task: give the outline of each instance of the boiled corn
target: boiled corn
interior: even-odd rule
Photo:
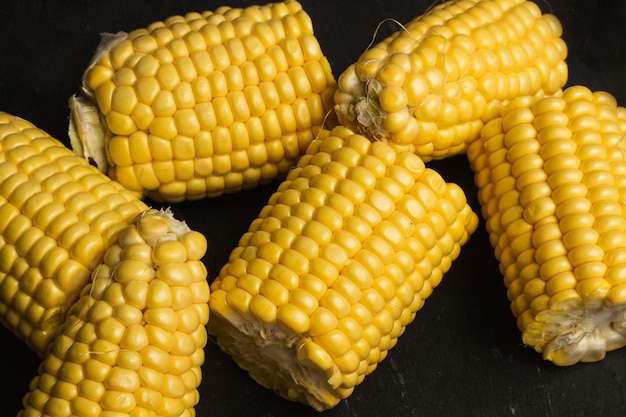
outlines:
[[[503,104],[520,95],[550,95],[559,93],[567,80],[566,45],[561,37],[562,27],[555,16],[543,13],[534,2],[519,0],[452,0],[435,6],[366,51],[339,76],[335,109],[340,123],[367,136],[385,140],[398,149],[413,151],[427,161],[465,152],[468,144],[477,138],[484,123],[497,116]]]
[[[478,223],[478,216],[471,210],[460,187],[444,181],[438,173],[426,167],[420,158],[409,152],[397,153],[384,142],[374,142],[340,125],[313,142],[304,156],[281,184],[241,239],[211,287],[209,332],[216,335],[219,346],[257,381],[288,399],[305,403],[319,410],[332,407],[352,392],[382,361],[447,271]]]
[[[110,246],[130,218],[149,208],[130,192],[104,175],[61,143],[27,121],[0,111],[0,322],[13,332],[41,357],[55,336],[68,308],[74,303],[89,280],[90,274],[103,258],[106,248]]]
[[[162,201],[194,200],[238,191],[283,178],[316,135],[331,109],[336,84],[329,64],[314,34],[311,19],[297,1],[288,0],[278,3],[240,8],[221,7],[214,11],[174,16],[141,29],[108,37],[84,74],[83,97],[70,98],[71,115],[70,134],[74,150],[94,162],[100,169],[132,191]]]
[[[103,261],[93,273],[92,280],[69,311],[60,336],[52,344],[23,400],[23,408],[18,417],[41,416],[79,416],[83,417],[134,416],[193,417],[199,397],[197,389],[202,377],[201,366],[204,362],[204,347],[207,341],[206,324],[209,317],[207,272],[201,260],[207,248],[205,237],[174,218],[169,211],[149,210],[136,216],[133,222],[119,232],[117,242],[107,250]]]
[[[626,132],[626,109],[618,106],[614,97],[607,92],[593,92],[583,85],[566,88],[562,96],[534,100],[528,97],[514,99],[504,108],[502,116],[486,124],[479,140],[470,145],[467,154],[475,174],[483,216],[504,279],[511,308],[522,334],[523,342],[557,365],[563,365],[602,360],[606,352],[626,345],[626,146],[623,139]]]

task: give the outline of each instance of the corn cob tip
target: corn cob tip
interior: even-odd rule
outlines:
[[[610,93],[591,90],[586,86],[575,85],[567,88],[558,96],[538,98],[521,97],[511,101],[503,109],[501,116],[486,124],[479,139],[469,146],[467,155],[475,175],[479,201],[486,228],[503,276],[512,313],[516,318],[523,342],[557,365],[563,366],[602,360],[607,352],[626,346],[626,220],[623,215],[626,190],[626,111]]]
[[[521,0],[509,1],[478,0],[464,1],[449,0],[436,5],[404,25],[394,33],[365,50],[338,78],[338,88],[334,95],[334,108],[340,123],[368,137],[387,140],[399,147],[415,152],[426,160],[439,159],[465,152],[468,144],[477,138],[484,123],[497,116],[500,108],[513,98],[523,95],[548,95],[557,93],[567,81],[568,69],[566,64],[567,46],[562,38],[562,26],[554,15],[544,14],[534,2]]]
[[[126,415],[193,416],[199,398],[198,387],[201,381],[207,335],[209,286],[206,278],[207,272],[201,260],[207,249],[206,240],[201,233],[190,229],[184,221],[177,220],[169,209],[148,209],[135,216],[120,232],[116,243],[107,250],[102,263],[94,271],[89,285],[84,288],[79,299],[69,310],[60,334],[52,343],[30,385],[30,390],[22,400],[23,408],[17,416],[52,415],[78,415],[85,416]]]
[[[307,404],[318,410],[332,408],[349,395],[382,361],[439,283],[478,224],[478,217],[472,210],[459,186],[447,182],[413,153],[396,151],[383,141],[373,141],[340,125],[314,141],[243,235],[211,287],[209,332],[214,335],[220,348],[227,353],[260,384],[275,391],[285,398]]]
[[[81,99],[70,99],[70,134],[75,152],[88,158],[110,177],[132,191],[158,201],[175,202],[213,197],[245,190],[283,178],[322,127],[334,118],[330,114],[336,83],[330,65],[314,33],[311,19],[298,2],[290,0],[241,8],[221,7],[213,11],[193,12],[172,16],[126,33],[105,34],[92,60],[83,73]]]

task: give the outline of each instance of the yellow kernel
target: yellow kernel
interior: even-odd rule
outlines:
[[[150,308],[171,307],[172,303],[172,293],[171,295],[169,284],[159,279],[154,279],[149,283],[149,287],[147,296],[147,307]]]
[[[320,301],[320,306],[327,308],[337,319],[347,316],[350,312],[350,304],[346,298],[338,291],[333,288],[329,288],[325,295]]]
[[[373,314],[377,314],[384,309],[385,305],[385,301],[382,295],[374,288],[370,288],[362,291],[361,302],[363,305],[367,307],[369,311]]]
[[[100,399],[100,403],[103,409],[103,410],[107,410],[114,411],[121,413],[127,413],[134,409],[136,405],[134,397],[132,393],[110,390],[106,390],[103,394],[102,398]]]
[[[123,338],[120,342],[120,347],[123,349],[128,349],[132,351],[140,351],[150,343],[148,336],[146,332],[146,328],[140,324],[130,324],[127,328]]]
[[[581,296],[583,300],[597,300],[604,299],[607,295],[611,288],[611,284],[602,277],[594,277],[592,278],[584,279],[577,284],[576,289]]]
[[[333,284],[332,289],[341,295],[351,306],[359,301],[361,296],[361,288],[359,288],[359,285],[363,286],[361,282],[354,282],[350,276],[342,275]],[[338,308],[345,304],[341,298],[335,298],[336,294],[332,293],[331,297],[326,301],[331,302],[334,300]]]
[[[89,358],[83,364],[83,370],[86,378],[80,382],[78,387],[80,394],[91,400],[99,401],[102,395],[106,389],[102,383],[108,374],[111,368],[111,366],[97,359]],[[98,358],[100,358],[100,352],[95,352]]]
[[[142,351],[142,359],[147,363],[139,369],[139,374],[142,381],[142,385],[149,387],[153,391],[160,391],[164,386],[165,382],[164,373],[168,369],[162,369],[163,367],[158,366],[160,360],[164,361],[160,363],[169,364],[167,358],[162,357],[164,352],[160,352],[156,349],[149,347]]]
[[[325,307],[321,306],[310,316],[310,326],[307,332],[312,336],[318,336],[326,333],[336,328],[338,324],[338,320],[336,316],[332,311]]]
[[[593,244],[582,244],[569,250],[568,257],[570,261],[574,267],[583,264],[587,262],[601,262],[604,257],[604,250],[598,246]]]
[[[391,215],[395,210],[395,205],[392,199],[388,195],[381,191],[374,189],[369,192],[366,196],[365,202],[378,211],[383,219]]]
[[[178,241],[162,241],[156,245],[153,251],[153,261],[155,265],[160,266],[169,263],[181,263],[187,261],[187,250],[184,244]]]
[[[96,415],[102,415],[102,409],[98,401],[89,400],[83,396],[76,396],[70,400],[71,402],[71,408],[74,413],[81,415],[95,416]]]
[[[116,282],[125,283],[130,281],[137,280],[148,282],[154,277],[154,270],[144,263],[136,260],[129,259],[119,262],[113,271],[113,276]]]
[[[334,357],[344,356],[350,349],[351,344],[345,334],[338,329],[334,329],[319,335],[313,336],[313,340],[319,345],[324,347],[329,354]]]
[[[558,256],[566,255],[567,252],[561,241],[554,239],[555,240],[550,240],[538,246],[535,253],[535,257],[538,263],[542,263],[548,260]]]
[[[579,265],[574,268],[574,274],[579,281],[596,278],[605,278],[607,270],[607,265],[603,262],[594,261],[590,261]]]
[[[569,272],[573,270],[572,266],[566,256],[557,256],[547,261],[540,266],[540,273],[542,278],[547,281],[563,272]]]
[[[257,57],[253,60],[255,64],[256,70],[260,80],[263,82],[266,81],[273,81],[275,78],[277,73],[277,69],[271,57],[266,54],[262,54]]]
[[[294,102],[297,96],[296,91],[287,72],[279,72],[276,76],[274,83],[278,96],[279,100],[283,103],[290,104]]]
[[[333,364],[333,359],[323,348],[308,338],[306,338],[300,343],[296,349],[298,359],[304,361],[314,364],[319,370],[327,370],[332,368]]]
[[[135,307],[131,306],[127,304],[120,304],[115,307],[113,313],[114,317],[126,325],[137,324],[141,323],[142,319],[142,314],[140,310]]]
[[[310,325],[309,316],[296,305],[287,303],[279,307],[277,313],[277,321],[285,326],[292,331],[298,334],[302,334],[308,330]]]
[[[572,272],[563,272],[552,277],[546,284],[546,292],[551,296],[566,290],[574,289],[578,282],[576,278]]]
[[[168,308],[153,308],[145,311],[144,316],[145,321],[149,324],[153,324],[165,330],[172,332],[176,330],[177,324],[177,318],[176,313],[172,310]]]
[[[383,88],[379,95],[379,100],[381,107],[384,111],[389,113],[398,112],[402,110],[407,107],[409,103],[409,99],[404,89],[400,87],[390,86]]]
[[[296,288],[290,292],[289,297],[289,302],[296,306],[306,314],[310,316],[317,308],[319,304],[318,300],[308,291],[303,288]]]
[[[86,75],[86,83],[91,89],[95,90],[99,88],[103,84],[111,79],[114,73],[112,68],[101,65],[95,65],[91,68],[90,68]]]
[[[173,345],[173,341],[174,341],[172,332],[164,329],[156,325],[150,324],[145,324],[145,328],[147,337],[151,346],[162,350],[167,352],[171,352]]]
[[[259,293],[264,296],[277,306],[283,305],[288,302],[289,298],[289,289],[285,287],[282,283],[271,279],[269,279],[262,282],[259,289]]]
[[[111,100],[111,109],[122,114],[130,115],[138,101],[134,91],[132,87],[128,86],[120,86],[114,90]]]
[[[623,284],[612,287],[608,292],[605,299],[610,303],[617,306],[623,304],[626,299],[626,285]]]
[[[301,277],[300,288],[305,290],[318,300],[322,298],[328,288],[327,284],[320,278],[312,274],[306,274]]]
[[[136,372],[133,370],[126,369],[118,366],[113,366],[104,382],[106,388],[110,390],[115,390],[123,392],[133,392],[140,387],[140,381]]]
[[[342,268],[347,262],[349,258],[347,252],[340,246],[334,243],[330,242],[320,247],[320,258],[329,262],[338,269]]]
[[[267,298],[261,295],[254,295],[250,301],[250,311],[263,322],[268,324],[275,323],[277,316],[277,308],[275,304]]]
[[[589,244],[593,245],[597,243],[599,236],[598,232],[591,228],[578,228],[573,230],[565,232],[563,238],[563,244],[570,250],[577,247],[582,245]]]
[[[320,205],[314,214],[313,219],[314,220],[319,222],[328,228],[329,230],[334,231],[338,230],[342,227],[343,219],[342,215],[332,208],[324,205]]]

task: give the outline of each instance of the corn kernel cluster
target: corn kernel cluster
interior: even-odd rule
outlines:
[[[626,131],[626,109],[617,106],[615,98],[606,92],[593,92],[582,86],[572,86],[565,90],[562,97],[552,97],[534,101],[527,96],[508,103],[501,117],[485,124],[481,139],[469,146],[468,157],[475,172],[483,216],[508,289],[507,294],[525,344],[531,346],[558,365],[567,365],[582,361],[596,361],[602,359],[607,351],[626,345],[626,221],[624,214],[626,195],[626,149],[623,138]]]
[[[475,177],[481,209],[523,342],[559,366],[601,360],[606,352],[626,345],[626,111],[610,94],[575,85],[563,90],[567,80],[566,47],[558,19],[526,0],[452,0],[436,5],[362,53],[336,80],[313,32],[312,21],[296,0],[174,16],[131,32],[106,35],[83,77],[83,96],[71,98],[70,140],[76,154],[27,121],[0,112],[0,321],[44,358],[17,416],[151,416],[194,417],[208,332],[216,337],[217,344],[259,383],[292,401],[299,401],[321,411],[339,404],[382,362],[443,277],[479,223],[463,192],[424,163],[466,152]],[[277,180],[284,179],[245,233],[210,287],[202,260],[207,248],[206,238],[166,211],[150,210],[139,197],[171,202],[219,196]]]
[[[60,336],[54,340],[23,400],[24,407],[18,417],[49,415],[60,416],[79,415],[83,417],[118,416],[148,416],[193,417],[199,396],[197,390],[202,376],[200,368],[204,361],[204,347],[207,341],[206,326],[209,317],[207,272],[201,260],[207,250],[204,235],[189,229],[187,225],[174,219],[168,211],[149,210],[140,214],[119,233],[119,239],[106,252],[103,263],[94,271],[92,282],[83,289],[80,299],[69,310]]]
[[[336,84],[329,65],[314,35],[311,19],[297,2],[291,1],[244,8],[221,7],[213,12],[195,13],[172,17],[110,40],[85,73],[84,89],[95,103],[96,110],[85,100],[72,99],[74,111],[72,132],[80,138],[73,141],[74,150],[95,160],[102,170],[131,190],[146,194],[156,200],[175,201],[198,199],[246,189],[284,177],[316,135],[331,108]],[[106,127],[105,137],[94,143],[93,134],[99,121],[92,118],[98,112]]]
[[[365,135],[386,140],[398,148],[415,152],[426,160],[437,159],[464,152],[470,142],[478,137],[483,123],[497,116],[503,104],[520,95],[548,95],[558,93],[567,80],[568,71],[565,62],[567,47],[561,36],[562,28],[555,16],[542,13],[534,2],[519,0],[454,0],[438,4],[366,51],[340,75],[335,99],[337,115],[342,124]]]
[[[146,205],[119,184],[112,181],[58,141],[25,120],[0,111],[0,322],[13,332],[41,356],[55,336],[67,310],[76,300],[90,278],[90,273],[102,260],[107,247],[111,245],[117,234],[130,218],[146,209]]]
[[[331,407],[351,393],[387,354],[429,296],[477,226],[478,218],[467,203],[464,194],[457,185],[446,182],[412,153],[395,151],[384,142],[374,142],[343,127],[338,127],[313,143],[249,227],[211,287],[209,331],[217,336],[218,343],[256,380],[287,398],[307,403],[320,410]]]

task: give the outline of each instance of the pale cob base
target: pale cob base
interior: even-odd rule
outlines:
[[[589,302],[569,301],[556,308],[539,313],[535,318],[535,322],[528,325],[523,333],[523,342],[529,346],[534,346],[537,351],[541,353],[544,359],[549,360],[558,365],[569,365],[579,362],[595,362],[605,358],[606,353],[626,346],[626,304],[614,305],[604,302]]]
[[[236,317],[234,322],[228,322],[214,315],[211,319],[211,333],[219,334],[219,344],[225,352],[230,355],[238,366],[247,371],[252,378],[260,385],[273,390],[283,397],[290,400],[308,404],[319,411],[333,407],[339,403],[341,398],[337,396],[333,387],[342,378],[339,370],[335,368],[324,371],[317,365],[309,361],[298,358],[298,347],[302,341],[301,337],[287,334],[277,326],[266,326],[261,323],[248,322],[242,323]]]

